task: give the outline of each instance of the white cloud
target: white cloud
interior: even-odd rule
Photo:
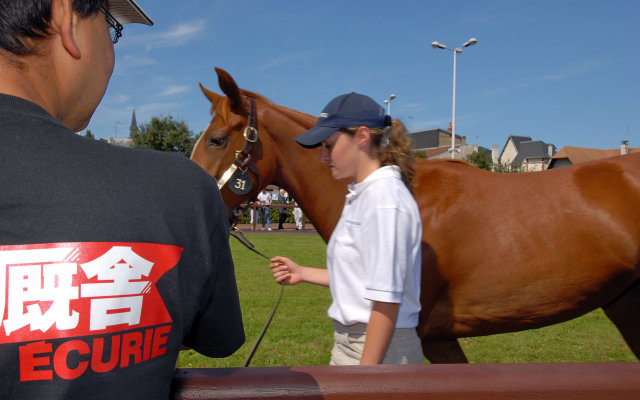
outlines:
[[[588,60],[582,64],[573,66],[567,68],[562,71],[555,73],[549,73],[539,78],[542,80],[560,80],[569,78],[580,75],[586,74],[594,71],[606,65],[606,61],[602,60]]]
[[[139,68],[157,64],[156,60],[147,57],[143,57],[127,54],[125,54],[116,61],[115,69],[113,75],[120,76],[128,73],[129,71],[138,69]]]
[[[503,87],[499,88],[489,89],[483,92],[483,96],[488,96],[486,97],[495,96],[501,94],[503,94],[509,92],[509,89],[505,88],[506,87]]]
[[[173,86],[168,86],[164,91],[159,94],[159,96],[169,96],[171,95],[183,93],[189,90],[192,87],[189,85],[171,85]]]
[[[402,106],[402,110],[409,114],[412,114],[424,112],[426,109],[425,105],[421,103],[415,102],[410,102],[408,103],[403,103]]]
[[[121,94],[122,95],[117,95],[111,96],[106,99],[110,104],[120,104],[128,102],[130,100],[130,96],[125,95]]]
[[[142,115],[152,115],[154,116],[158,114],[172,114],[171,111],[177,109],[180,105],[176,103],[166,102],[153,102],[145,104],[140,107],[136,107],[136,111],[137,109],[136,113]]]
[[[157,63],[156,61],[150,58],[130,55],[125,55],[123,58],[122,63],[124,63],[130,66],[134,66],[136,67],[153,65]]]
[[[312,53],[310,52],[303,52],[303,53],[288,55],[284,55],[276,58],[259,67],[257,71],[263,71],[267,69],[272,68],[279,65],[291,62],[302,60]]]
[[[139,39],[145,43],[147,51],[153,48],[174,47],[183,45],[194,38],[200,37],[206,26],[206,19],[193,22],[185,23],[181,23],[173,27],[169,31],[161,32],[154,34],[145,35]]]

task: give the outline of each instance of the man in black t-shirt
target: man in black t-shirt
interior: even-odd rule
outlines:
[[[278,212],[279,210],[279,223],[278,228],[279,230],[284,229],[283,224],[286,220],[287,212],[287,208],[283,207],[279,207]],[[287,205],[288,203],[286,196],[285,198],[285,193],[286,193],[284,189],[280,189],[278,196],[278,204],[281,205]]]
[[[103,95],[113,68],[113,44],[121,36],[122,24],[136,22],[151,25],[151,19],[131,0],[4,0],[0,14],[0,398],[85,399],[131,399],[168,398],[175,363],[182,344],[210,357],[226,357],[243,345],[244,335],[232,260],[229,248],[227,215],[214,180],[199,167],[182,156],[143,149],[126,149],[81,137],[73,132],[84,129]]]

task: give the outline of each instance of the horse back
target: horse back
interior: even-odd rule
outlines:
[[[640,154],[633,154],[540,172],[503,174],[484,171],[462,162],[448,161],[417,161],[415,196],[420,209],[423,225],[423,307],[422,322],[429,321],[429,332],[437,334],[476,335],[504,331],[505,321],[514,321],[507,330],[516,330],[540,326],[574,317],[607,303],[640,278]]]
[[[517,173],[493,173],[476,168],[470,164],[454,160],[417,161],[416,166],[416,179],[415,196],[420,208],[424,226],[434,228],[442,224],[459,221],[462,216],[468,220],[483,219],[482,224],[487,227],[511,221],[536,231],[533,226],[546,216],[557,218],[558,223],[543,227],[550,230],[555,225],[561,229],[561,222],[568,222],[567,218],[589,214],[610,220],[612,224],[617,224],[636,236],[640,235],[640,152],[577,165],[539,172]]]

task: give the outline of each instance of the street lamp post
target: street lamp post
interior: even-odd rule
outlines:
[[[455,133],[456,103],[456,57],[458,53],[462,53],[463,48],[477,44],[477,38],[471,38],[465,43],[461,46],[457,48],[453,49],[449,48],[442,44],[436,41],[432,42],[431,46],[436,49],[441,49],[453,51],[454,56],[453,71],[453,95],[452,116],[452,120],[451,125],[452,129],[451,158],[456,158],[454,157],[455,149]]]
[[[391,100],[395,99],[396,97],[396,95],[395,94],[391,94],[389,98],[384,100],[384,103],[387,104],[387,114],[390,115],[391,115],[391,111],[390,113],[391,107]]]

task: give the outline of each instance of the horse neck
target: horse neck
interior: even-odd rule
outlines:
[[[333,179],[328,168],[320,159],[320,149],[306,149],[295,142],[294,137],[300,134],[314,125],[316,120],[312,116],[282,107],[276,107],[282,117],[273,119],[271,123],[264,121],[266,129],[274,144],[272,151],[277,153],[277,166],[273,180],[274,184],[284,188],[292,195],[323,239],[327,242],[340,216],[344,203],[347,181],[343,180],[337,181]]]

